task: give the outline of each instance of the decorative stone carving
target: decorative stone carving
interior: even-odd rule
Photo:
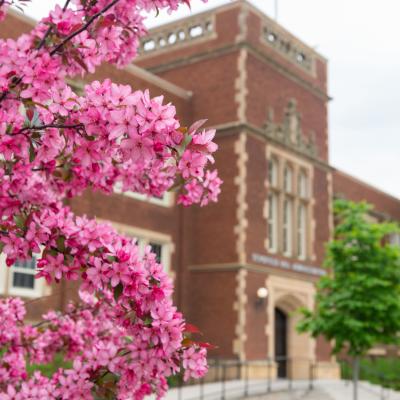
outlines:
[[[264,27],[262,36],[266,44],[278,51],[295,64],[306,70],[308,72],[313,72],[313,59],[312,52],[309,50],[299,42],[292,39],[285,31],[280,31],[278,27],[274,27],[267,23]]]
[[[149,33],[141,42],[139,50],[140,55],[148,54],[163,49],[168,48],[210,36],[214,33],[214,25],[212,16],[207,16],[209,17],[184,19],[184,21],[179,21],[175,24],[153,29]]]
[[[268,116],[263,128],[266,136],[307,155],[316,158],[317,156],[316,140],[314,131],[309,133],[308,137],[304,136],[301,127],[301,115],[297,110],[297,103],[295,99],[290,99],[284,113],[284,118],[282,123],[274,123],[274,113],[272,108],[269,109]]]

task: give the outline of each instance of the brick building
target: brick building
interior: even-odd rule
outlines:
[[[162,199],[146,199],[134,193],[116,193],[110,197],[90,192],[70,203],[76,212],[112,222],[122,233],[138,237],[140,245],[151,244],[176,284],[175,301],[189,321],[201,327],[207,340],[219,346],[212,355],[228,359],[255,360],[288,356],[292,361],[290,365],[279,363],[279,374],[305,377],[308,360],[318,360],[316,374],[320,376],[336,376],[338,372],[336,362],[330,355],[330,345],[322,339],[315,340],[306,335],[297,334],[295,328],[297,316],[292,313],[300,306],[313,307],[316,280],[327,272],[321,267],[324,256],[324,243],[330,239],[333,227],[332,200],[336,195],[357,201],[366,200],[374,205],[376,218],[400,221],[400,201],[330,166],[328,158],[328,123],[327,60],[254,7],[242,0],[153,29],[142,43],[141,53],[134,64],[121,71],[105,65],[87,80],[110,78],[117,83],[127,83],[136,88],[149,88],[152,96],[162,94],[175,105],[183,124],[208,117],[208,125],[216,128],[219,147],[215,162],[224,183],[219,203],[203,208],[183,208],[174,204],[174,194],[169,194]],[[34,262],[18,264],[10,269],[0,268],[0,294],[39,298],[29,306],[31,318],[37,318],[48,307],[64,308],[67,300],[76,294],[75,285],[67,283],[50,287],[33,280]],[[13,13],[1,26],[1,36],[14,36],[29,29],[31,21]]]

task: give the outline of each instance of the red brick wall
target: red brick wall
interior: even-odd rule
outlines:
[[[258,288],[265,287],[265,284],[267,275],[263,273],[248,271],[246,279],[246,293],[247,297],[246,312],[246,333],[247,337],[245,343],[245,349],[246,359],[255,360],[266,359],[268,354],[268,338],[265,331],[267,323],[267,300],[262,303],[263,304],[256,305],[257,296],[256,295]]]
[[[276,123],[282,123],[285,109],[291,97],[297,101],[297,108],[302,117],[301,124],[303,135],[307,137],[311,131],[315,132],[317,149],[319,158],[326,160],[328,156],[327,139],[327,113],[325,101],[320,98],[297,83],[287,78],[269,64],[261,61],[249,53],[247,65],[248,83],[247,82],[249,92],[247,98],[247,118],[250,123],[259,127],[262,127],[267,118],[269,108],[273,108],[274,112],[274,119]]]
[[[191,311],[187,318],[188,321],[193,323],[200,328],[204,335],[202,339],[219,347],[210,352],[210,357],[218,357],[231,358],[235,357],[233,353],[233,341],[235,338],[235,329],[237,322],[237,311],[234,311],[233,305],[236,300],[236,271],[215,271],[211,272],[201,271],[191,272],[191,293],[190,297]]]
[[[374,206],[376,211],[385,215],[395,220],[400,221],[400,200],[385,193],[369,185],[338,170],[335,170],[333,174],[333,180],[334,192],[336,196],[344,197],[355,202],[366,201]]]

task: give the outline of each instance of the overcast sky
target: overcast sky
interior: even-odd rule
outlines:
[[[400,181],[398,172],[400,160],[400,25],[398,21],[400,14],[400,0],[278,0],[278,22],[290,31],[329,59],[329,93],[333,98],[329,105],[330,117],[329,121],[330,133],[330,161],[332,165],[374,185],[400,198]],[[34,0],[26,13],[37,18],[43,15],[57,0]],[[191,14],[186,7],[181,11],[169,17],[166,13],[149,19],[149,27]],[[229,3],[229,0],[210,0],[206,5],[198,0],[192,0],[192,12],[199,12],[223,4]],[[274,0],[251,0],[249,1],[273,18],[275,14]]]

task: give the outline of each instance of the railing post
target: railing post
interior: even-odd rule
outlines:
[[[200,381],[200,400],[203,400],[204,398],[204,377],[202,377]]]
[[[221,390],[221,400],[225,400],[226,384],[225,386],[226,374],[226,363],[223,363],[222,366],[222,378],[221,385],[222,383]]]
[[[268,376],[267,389],[267,393],[270,393],[271,391],[271,382],[272,378],[271,373],[272,363],[270,358],[268,358],[267,363],[268,361],[267,370]]]
[[[287,358],[286,364],[286,368],[288,377],[288,385],[290,392],[292,389],[292,375],[291,366],[292,368],[291,358]]]
[[[183,383],[181,375],[179,378],[178,394],[178,400],[182,400],[182,387]]]
[[[314,363],[311,359],[310,363],[309,374],[309,390],[313,390],[314,386],[313,380],[314,376]]]
[[[249,393],[248,393],[249,369],[249,363],[248,361],[244,363],[245,367],[245,381],[244,396],[247,397]]]

